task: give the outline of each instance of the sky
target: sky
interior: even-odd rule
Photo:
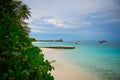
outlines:
[[[120,40],[120,0],[23,0],[23,2],[29,6],[31,12],[31,16],[29,20],[25,20],[30,24],[28,26],[31,28],[30,37],[37,39],[44,40],[48,39],[49,40],[53,39],[53,40],[62,38],[65,41],[87,40]]]

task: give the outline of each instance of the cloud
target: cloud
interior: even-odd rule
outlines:
[[[58,19],[50,18],[51,19],[44,20],[42,21],[55,25],[57,27],[61,27],[66,28],[67,26],[63,21]]]
[[[55,28],[43,26],[41,25],[42,26],[38,25],[30,25],[29,27],[31,28],[31,32],[36,33],[49,33],[54,32]]]
[[[34,21],[30,23],[30,25],[39,26],[51,27],[58,28],[69,28],[67,29],[72,28],[76,28],[76,25],[78,25],[77,21],[68,19],[63,18],[65,19],[60,18],[56,18],[49,16],[45,16],[43,17],[38,18],[40,19],[35,19]]]

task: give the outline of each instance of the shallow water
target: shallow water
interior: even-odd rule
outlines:
[[[75,46],[75,49],[61,49],[62,53],[60,54],[62,54],[69,60],[73,63],[86,71],[90,73],[98,78],[98,80],[120,80],[120,42],[113,42],[109,41],[109,42],[102,44],[97,43],[99,42],[93,41],[81,41],[81,44],[74,44],[74,42],[50,42],[36,43],[32,43],[36,46]]]

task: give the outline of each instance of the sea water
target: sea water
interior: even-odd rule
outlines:
[[[33,43],[33,45],[41,47],[46,46],[75,46],[75,49],[61,49],[61,54],[62,54],[70,61],[74,64],[78,66],[91,74],[97,77],[98,80],[120,80],[120,42],[118,41],[109,41],[105,43],[101,44],[100,44],[96,41],[81,41],[81,44],[76,44],[73,42],[41,42]]]

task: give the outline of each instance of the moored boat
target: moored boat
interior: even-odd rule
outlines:
[[[80,44],[80,41],[76,41],[75,44]]]
[[[99,43],[104,43],[108,41],[105,40],[100,40]]]

